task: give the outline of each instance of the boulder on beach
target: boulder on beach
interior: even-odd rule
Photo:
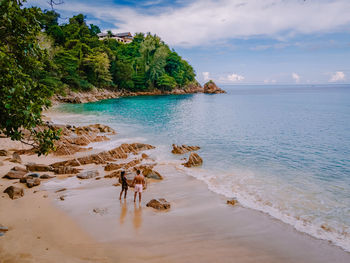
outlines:
[[[4,235],[4,233],[8,231],[8,228],[4,226],[1,224],[0,225],[0,236]]]
[[[26,184],[28,188],[30,188],[40,185],[41,182],[39,178],[35,178],[29,177],[26,179]]]
[[[52,167],[48,165],[32,163],[28,163],[27,165],[26,163],[27,170],[31,172],[43,172],[52,171]]]
[[[104,168],[105,171],[112,171],[121,169],[123,166],[123,164],[108,163]]]
[[[91,170],[89,171],[85,171],[77,175],[78,178],[83,179],[89,179],[99,176],[99,172],[96,170]]]
[[[174,154],[183,154],[185,153],[199,150],[201,148],[198,146],[193,146],[183,145],[179,146],[174,144],[172,144],[173,149],[172,152]]]
[[[54,168],[62,166],[77,166],[89,164],[106,164],[110,162],[116,161],[116,159],[126,159],[130,153],[135,154],[135,155],[142,151],[147,150],[154,149],[155,147],[151,145],[147,144],[137,143],[131,144],[123,144],[113,149],[108,151],[104,151],[99,153],[64,161],[51,164]],[[128,165],[129,167],[132,163]]]
[[[11,159],[8,161],[12,162],[17,163],[22,163],[22,161],[20,155],[16,152],[14,152]]]
[[[209,82],[208,80],[208,82],[204,84],[204,93],[209,94],[213,94],[226,93],[226,92],[218,87],[217,86],[211,79]]]
[[[3,176],[3,178],[12,179],[20,179],[26,175],[27,171],[26,169],[18,166],[16,166],[12,168],[7,174]]]
[[[82,170],[69,166],[61,166],[59,167],[53,169],[53,170],[55,174],[77,174]]]
[[[9,156],[10,154],[7,150],[3,149],[1,149],[0,152],[0,156]]]
[[[20,198],[24,196],[24,190],[21,188],[13,186],[10,186],[4,190],[4,193],[7,193],[11,199],[16,199]]]
[[[42,174],[44,175],[40,175],[40,179],[50,179],[55,177],[56,176],[52,176],[47,174]]]
[[[151,207],[158,210],[166,210],[170,209],[171,206],[169,202],[167,202],[164,198],[161,198],[157,199],[153,199],[146,204],[147,207]]]
[[[203,162],[203,161],[201,157],[196,153],[194,153],[192,152],[189,157],[188,161],[185,163],[183,163],[184,166],[190,168],[188,167],[201,166]]]
[[[154,170],[149,168],[146,168],[142,170],[142,174],[147,178],[149,178],[157,180],[162,180],[163,178],[158,172]]]

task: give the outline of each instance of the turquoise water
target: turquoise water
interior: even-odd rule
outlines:
[[[229,197],[235,197],[245,206],[265,212],[272,216],[292,225],[297,229],[319,238],[329,240],[350,252],[350,86],[226,86],[227,94],[213,95],[197,94],[193,95],[138,97],[123,98],[103,101],[95,103],[59,106],[61,111],[79,114],[73,122],[78,123],[102,123],[109,124],[117,130],[119,138],[134,138],[158,146],[159,161],[172,162],[188,174],[206,182],[210,190]],[[179,144],[198,145],[202,147],[198,152],[204,161],[204,167],[192,169],[181,168],[179,157],[170,155],[171,143]]]

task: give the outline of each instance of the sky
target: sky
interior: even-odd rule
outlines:
[[[159,36],[193,66],[197,75],[197,80],[202,83],[210,79],[220,84],[346,84],[350,83],[350,0],[172,0],[64,0],[64,3],[54,8],[61,14],[60,24],[68,22],[68,17],[81,13],[86,15],[87,23],[98,25],[102,31],[112,30],[112,32],[150,32]],[[50,8],[46,0],[30,0],[27,4],[38,6],[45,10]]]

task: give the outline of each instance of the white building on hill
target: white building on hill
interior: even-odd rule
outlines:
[[[99,40],[103,40],[107,38],[110,38],[115,39],[119,42],[124,43],[131,43],[133,39],[133,37],[131,33],[129,32],[126,32],[122,33],[110,33],[112,34],[106,33],[100,33],[96,35],[99,37]]]

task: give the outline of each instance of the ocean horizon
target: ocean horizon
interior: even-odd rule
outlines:
[[[66,113],[64,121],[77,125],[97,122],[109,125],[118,131],[118,141],[127,138],[157,146],[157,162],[174,165],[189,175],[205,182],[210,190],[230,198],[236,198],[243,206],[264,212],[295,227],[299,231],[307,233],[317,238],[330,241],[350,252],[350,102],[350,85],[222,85],[228,94],[213,95],[201,94],[125,97],[84,104],[62,104],[56,109]],[[192,169],[182,168],[179,156],[173,156],[170,151],[172,143],[177,144],[197,145],[202,148],[197,152],[204,160],[203,167]],[[112,139],[108,144],[116,144]]]

